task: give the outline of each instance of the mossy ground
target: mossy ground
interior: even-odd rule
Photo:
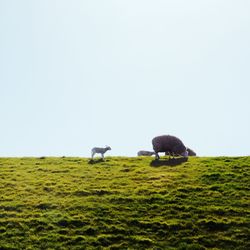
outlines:
[[[250,249],[250,180],[249,176],[250,162],[250,157],[216,157],[208,158],[190,157],[187,161],[162,159],[159,163],[155,162],[149,157],[109,157],[102,161],[89,162],[87,158],[51,158],[44,157],[40,158],[0,158],[0,249]]]

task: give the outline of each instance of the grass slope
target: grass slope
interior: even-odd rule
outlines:
[[[187,162],[161,160],[160,164],[151,163],[152,158],[148,157],[143,158],[109,157],[103,162],[97,161],[90,164],[86,158],[64,158],[0,158],[0,249],[250,249],[249,192],[250,177],[249,179],[250,157],[243,157],[189,158]]]

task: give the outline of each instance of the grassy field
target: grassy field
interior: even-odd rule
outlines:
[[[168,161],[167,157],[156,163],[149,157],[107,157],[104,162],[98,160],[91,162],[85,158],[52,158],[43,157],[39,158],[0,158],[0,249],[135,249],[250,249],[250,180],[249,176],[250,164],[250,157],[219,157],[207,158],[191,157],[186,161],[179,159]]]

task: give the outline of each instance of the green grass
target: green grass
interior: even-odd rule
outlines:
[[[172,160],[167,166],[167,158],[161,160],[161,164],[154,163],[150,157],[108,157],[104,162],[98,161],[90,163],[87,158],[0,158],[0,249],[131,249],[250,249],[250,180],[249,176],[250,162],[250,157],[237,157],[189,158],[187,162],[179,161],[177,166]]]

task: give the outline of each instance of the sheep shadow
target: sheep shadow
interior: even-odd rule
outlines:
[[[105,160],[101,158],[97,159],[90,159],[88,162],[88,164],[95,164],[103,162],[105,162]]]
[[[181,158],[175,158],[164,160],[153,160],[150,164],[150,166],[154,167],[167,166],[173,166],[182,165],[180,164],[184,163],[188,161],[188,158],[187,157],[183,157]]]

